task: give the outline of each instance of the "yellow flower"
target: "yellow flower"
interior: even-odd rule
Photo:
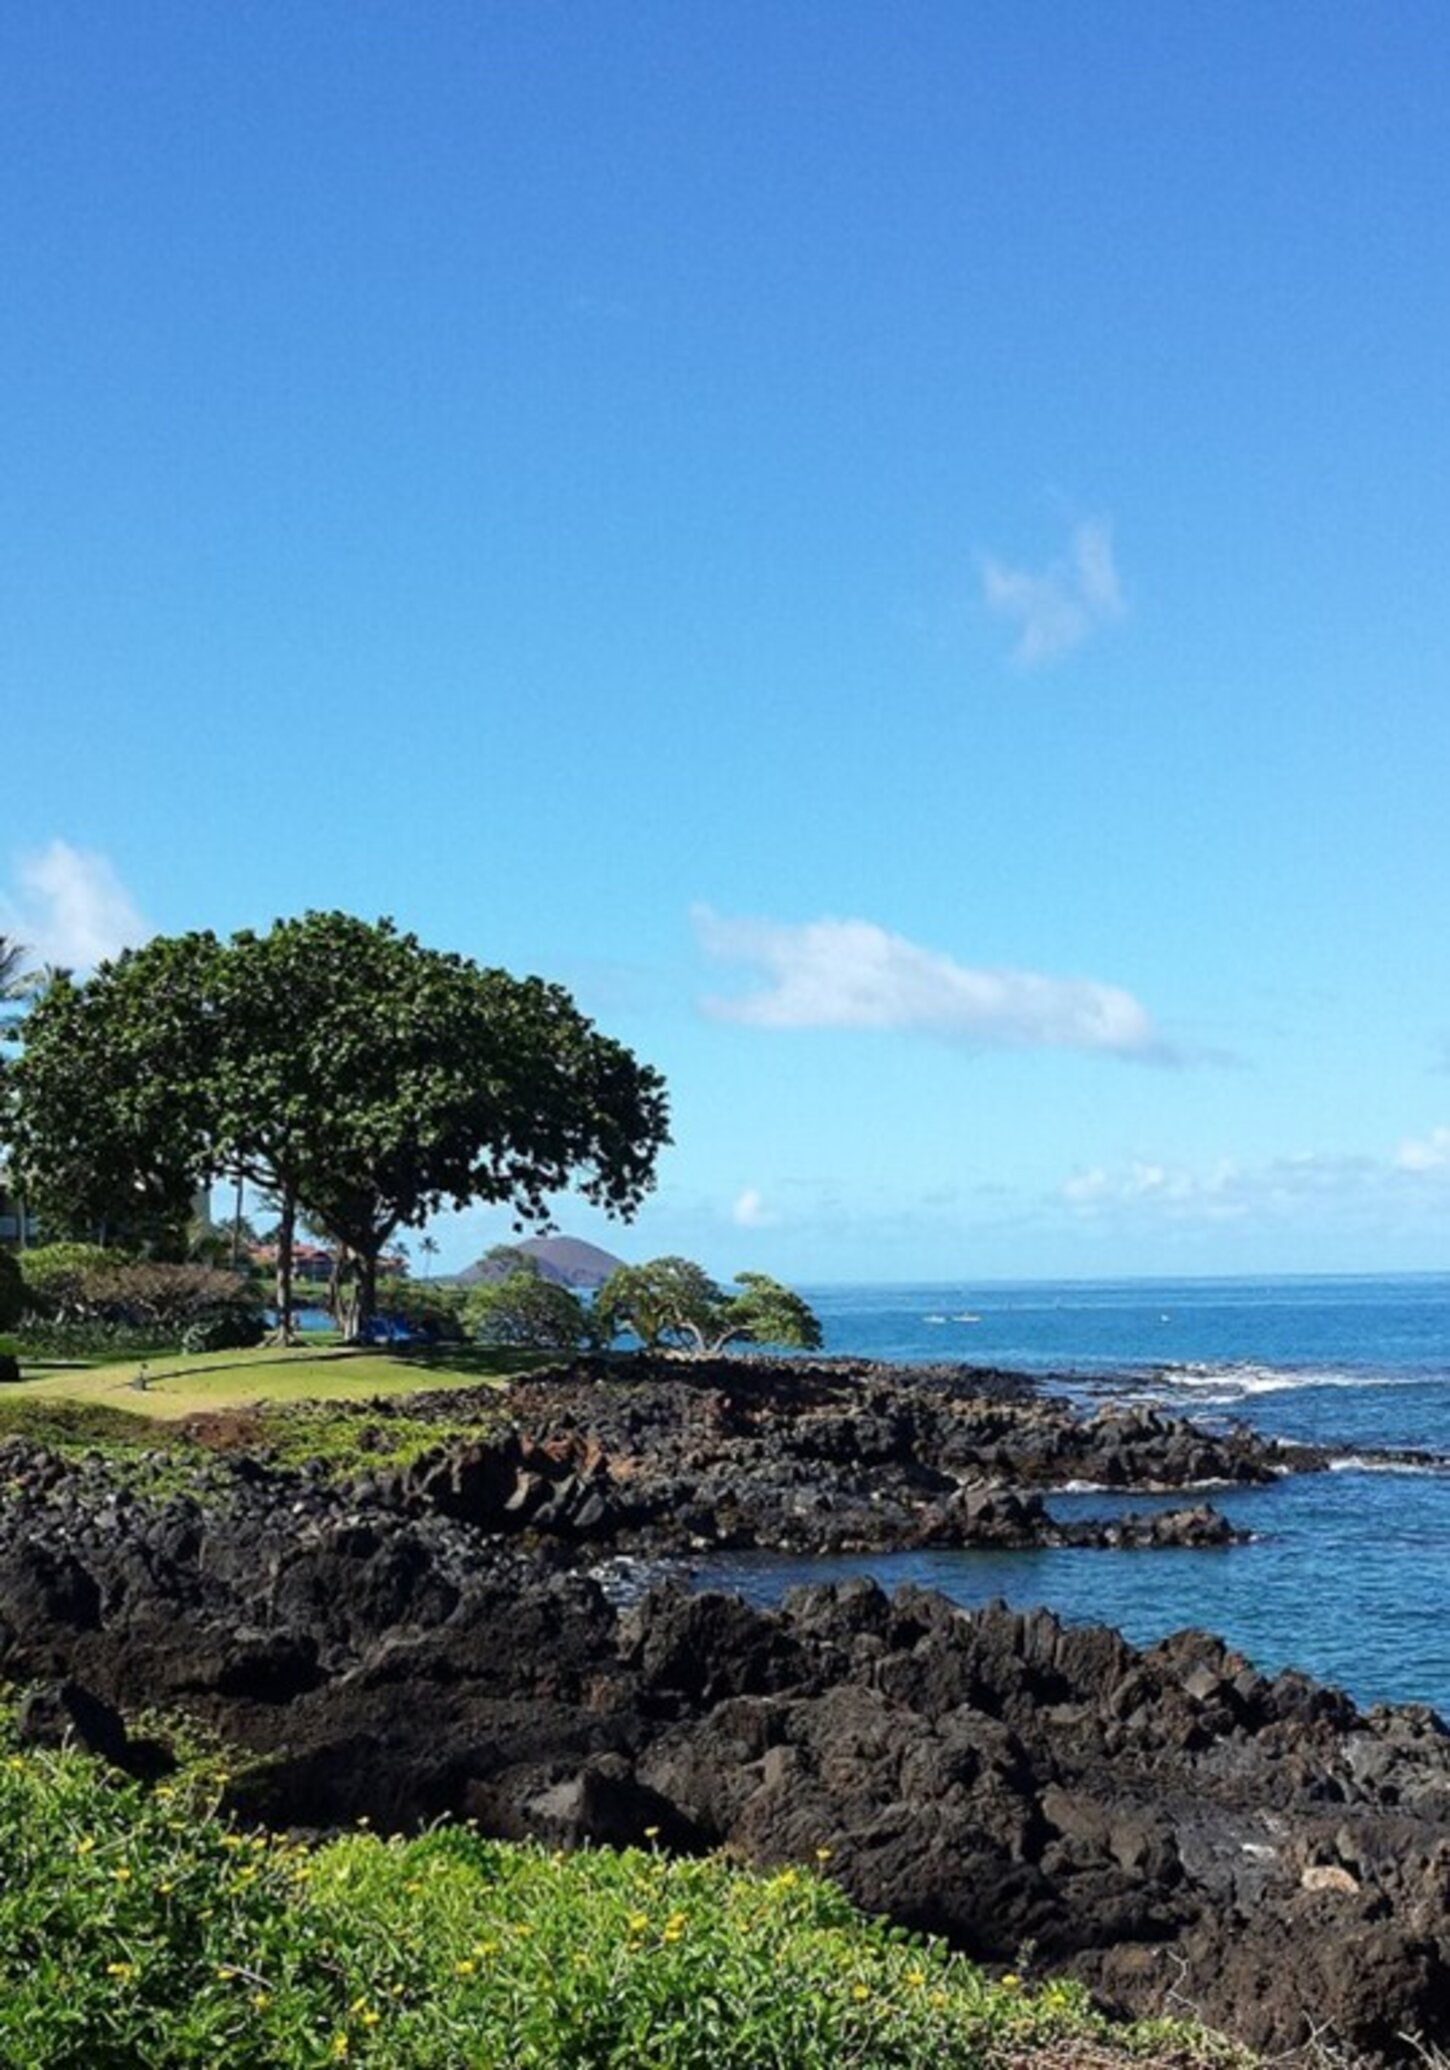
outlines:
[[[926,1973],[919,1969],[913,1969],[907,1973],[906,1981],[910,1984],[917,1987],[923,1986],[926,1982]]]
[[[376,2010],[368,2009],[361,2014],[361,2020],[364,2025],[371,2028],[379,2023],[381,2016]]]
[[[649,1923],[648,1914],[638,1912],[630,1915],[628,1925],[631,1932],[636,1933],[641,1933],[647,1929]]]
[[[1009,1991],[1021,1990],[1022,1980],[1018,1974],[1009,1972],[1003,1975],[1000,1981],[1002,1989]]]
[[[833,1850],[828,1846],[821,1846],[816,1848],[815,1855],[818,1862],[825,1863],[831,1859]]]
[[[459,1959],[455,1964],[455,1973],[460,1976],[467,1976],[475,1973],[476,1965],[472,1959]]]
[[[853,1987],[851,1995],[855,2001],[862,2002],[870,1998],[870,1990],[863,1984],[858,1983]]]
[[[658,1825],[652,1825],[644,1828],[644,1837],[648,1840],[654,1840],[659,1838],[661,1829]]]
[[[333,2057],[338,2060],[346,2059],[349,2053],[349,2046],[348,2037],[343,2033],[339,2033],[334,2039],[332,2047]]]
[[[254,1994],[251,2002],[254,2008],[259,2011],[264,2011],[270,2003],[270,1995],[264,1991],[259,1991]]]
[[[129,1867],[124,1865],[119,1867],[113,1872],[116,1882],[125,1882],[131,1880],[132,1872]]]
[[[85,1835],[76,1843],[76,1853],[83,1856],[87,1855],[94,1850],[95,1841],[93,1836]]]
[[[124,1961],[114,1961],[106,1964],[106,1974],[112,1977],[120,1979],[127,1979],[134,1975],[135,1969],[132,1963]]]

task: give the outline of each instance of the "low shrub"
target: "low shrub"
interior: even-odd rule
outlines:
[[[76,1242],[56,1242],[37,1246],[23,1254],[20,1267],[25,1291],[25,1311],[35,1318],[62,1322],[89,1318],[91,1311],[85,1292],[86,1281],[94,1274],[127,1264],[126,1254],[93,1244]]]
[[[23,1262],[27,1337],[34,1334],[33,1326],[51,1325],[66,1329],[102,1326],[132,1333],[125,1348],[178,1343],[189,1328],[222,1319],[236,1332],[255,1320],[257,1336],[228,1335],[210,1348],[238,1348],[260,1341],[260,1307],[242,1276],[205,1264],[172,1264],[135,1259],[88,1244],[53,1244],[28,1252]]]
[[[8,1331],[19,1319],[25,1307],[24,1285],[19,1265],[9,1252],[0,1250],[0,1331]]]
[[[102,1362],[129,1357],[145,1357],[174,1350],[180,1338],[174,1330],[104,1321],[50,1321],[27,1316],[15,1335],[20,1348],[27,1357],[41,1360]]]
[[[0,1351],[0,1385],[19,1383],[21,1373],[18,1357],[8,1352]]]
[[[181,1350],[187,1354],[192,1354],[251,1348],[261,1343],[265,1334],[265,1325],[260,1313],[239,1308],[219,1311],[188,1325],[181,1335]]]

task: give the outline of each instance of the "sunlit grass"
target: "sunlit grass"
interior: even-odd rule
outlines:
[[[146,1418],[165,1420],[259,1402],[362,1401],[374,1396],[505,1383],[511,1374],[532,1369],[548,1360],[536,1355],[464,1345],[389,1350],[299,1345],[189,1355],[178,1353],[127,1359],[103,1365],[40,1369],[22,1366],[22,1379],[0,1392],[0,1430],[6,1403],[60,1401],[107,1404]]]

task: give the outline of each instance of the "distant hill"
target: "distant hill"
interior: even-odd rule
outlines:
[[[595,1289],[624,1262],[600,1247],[583,1240],[566,1236],[528,1238],[511,1247],[533,1258],[543,1278],[573,1288]],[[469,1286],[486,1283],[503,1276],[504,1267],[483,1258],[453,1277],[451,1284]]]

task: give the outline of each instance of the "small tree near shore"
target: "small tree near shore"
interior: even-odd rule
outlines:
[[[803,1298],[766,1274],[747,1272],[735,1276],[739,1293],[727,1293],[694,1261],[671,1256],[616,1270],[597,1291],[593,1310],[597,1326],[607,1338],[630,1332],[648,1349],[673,1345],[703,1356],[717,1354],[733,1343],[773,1344],[795,1349],[817,1350],[823,1341],[819,1321]]]
[[[472,1336],[487,1345],[574,1352],[593,1343],[595,1334],[592,1314],[570,1288],[544,1278],[530,1256],[522,1252],[525,1263],[504,1277],[472,1288],[465,1303],[465,1321]]]

